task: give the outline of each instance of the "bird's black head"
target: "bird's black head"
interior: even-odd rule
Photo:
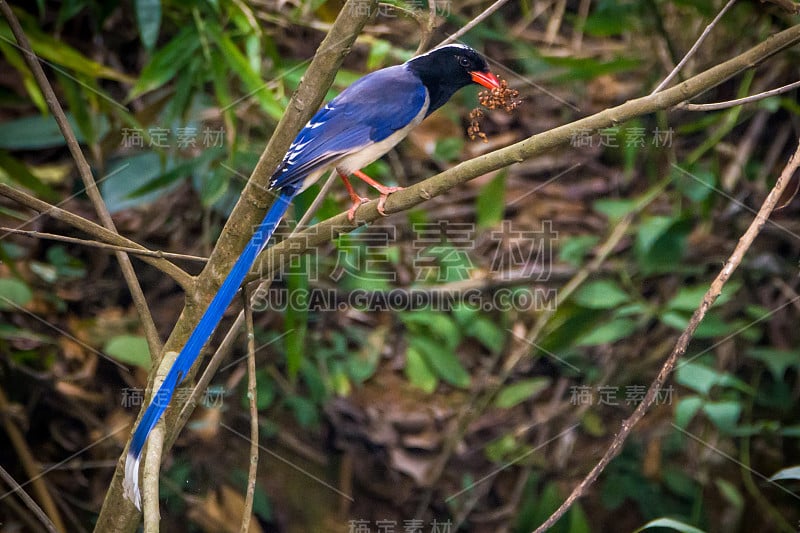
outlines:
[[[451,96],[458,90],[474,82],[490,89],[500,86],[498,79],[490,72],[486,62],[474,49],[464,45],[451,44],[437,48],[425,54],[413,58],[406,63],[407,67],[419,77],[428,90],[430,97],[429,114],[448,101]]]

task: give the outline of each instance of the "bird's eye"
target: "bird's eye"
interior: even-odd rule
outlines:
[[[469,59],[465,57],[459,57],[459,64],[461,67],[468,68],[472,65]]]

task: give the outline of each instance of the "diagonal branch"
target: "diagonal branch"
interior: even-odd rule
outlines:
[[[67,224],[105,243],[112,245],[138,250],[144,253],[154,253],[138,243],[120,235],[114,231],[109,230],[85,218],[36,198],[22,191],[5,184],[0,183],[0,196],[4,196],[39,213],[46,214],[51,217]],[[141,255],[141,260],[160,270],[177,282],[188,295],[194,291],[194,284],[193,277],[173,263],[162,257],[151,257],[147,255]]]
[[[720,295],[723,287],[736,269],[772,213],[800,163],[800,143],[794,154],[789,160],[771,191],[767,196],[757,214],[703,297],[700,305],[693,314],[688,325],[678,339],[671,353],[663,365],[659,373],[650,386],[644,398],[633,413],[625,420],[601,459],[585,477],[562,504],[534,533],[543,533],[557,522],[567,511],[576,500],[581,497],[596,480],[605,468],[622,449],[623,444],[632,431],[633,427],[643,418],[649,408],[656,402],[659,392],[674,369],[678,359],[684,354],[698,326],[709,309]]]
[[[675,86],[655,94],[628,101],[620,105],[528,138],[512,145],[464,162],[425,180],[392,194],[385,204],[385,212],[389,214],[405,211],[446,192],[481,175],[524,161],[566,144],[577,135],[615,125],[639,116],[674,107],[709,90],[741,72],[753,68],[773,55],[800,42],[800,25],[795,25],[775,35],[737,56],[690,78]],[[273,272],[292,257],[316,248],[357,227],[343,212],[265,250],[253,270],[263,276]],[[361,206],[356,214],[358,224],[367,224],[382,219],[376,208],[378,202],[372,201]]]
[[[75,244],[82,246],[108,250],[120,251],[137,256],[143,256],[161,258],[168,258],[206,263],[206,258],[199,256],[167,252],[160,250],[142,250],[134,248],[67,236],[34,230],[23,230],[15,228],[0,227],[0,232],[21,235],[35,239],[40,239],[51,240]]]

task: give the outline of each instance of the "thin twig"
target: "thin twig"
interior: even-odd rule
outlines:
[[[145,247],[137,243],[103,227],[85,218],[36,198],[22,191],[11,187],[7,184],[0,183],[0,196],[4,196],[39,213],[46,214],[53,218],[69,225],[103,242],[114,245],[142,251],[149,251]],[[194,278],[176,265],[164,258],[149,257],[148,255],[141,255],[141,260],[160,270],[174,280],[190,296],[194,291]]]
[[[800,80],[778,88],[745,97],[727,101],[713,103],[701,104],[683,103],[679,104],[674,108],[692,111],[712,111],[724,109],[758,101],[780,94],[787,92],[800,86]]]
[[[248,383],[248,398],[250,414],[250,459],[244,506],[240,533],[247,533],[251,519],[259,455],[259,429],[257,403],[257,393],[255,351],[255,338],[252,309],[249,303],[250,291],[245,290],[243,295],[244,301],[244,311],[247,337]]]
[[[8,472],[0,464],[0,475],[12,489],[12,491],[18,495],[29,509],[50,533],[57,533],[65,531],[64,529],[58,530],[51,520],[29,495],[20,486]]]
[[[461,28],[455,33],[449,36],[436,46],[439,47],[454,42],[488,17],[505,4],[509,0],[497,0],[485,10]]]
[[[22,432],[12,420],[9,414],[9,403],[4,391],[0,387],[0,418],[6,433],[24,471],[31,481],[35,495],[45,509],[47,515],[57,531],[65,533],[66,529],[54,501],[42,476],[42,472],[38,463],[33,456],[26,442]],[[18,484],[10,486],[12,490],[22,491]]]
[[[160,258],[185,260],[205,263],[209,260],[204,257],[167,252],[159,250],[141,249],[89,240],[72,237],[33,230],[24,230],[4,227],[0,227],[0,232],[4,232],[13,234],[17,234],[32,238],[52,240],[69,243],[76,244],[83,246],[124,252],[133,255]]]
[[[584,495],[588,487],[592,485],[605,468],[621,450],[624,443],[634,427],[656,401],[659,393],[675,366],[679,357],[684,354],[695,331],[709,309],[719,296],[723,287],[740,263],[771,214],[794,173],[800,165],[800,143],[790,158],[774,186],[764,201],[755,218],[738,242],[735,248],[706,292],[700,305],[693,314],[689,323],[678,339],[672,352],[663,365],[658,375],[651,384],[644,398],[633,413],[623,423],[602,458],[578,485],[564,502],[534,533],[542,533],[554,525],[566,512],[577,499]]]
[[[436,0],[428,0],[429,13],[427,20],[423,23],[420,19],[421,32],[422,32],[419,44],[417,50],[415,51],[415,55],[422,53],[426,48],[431,37],[436,24],[436,6],[437,8]]]
[[[0,0],[0,8],[10,27],[29,67],[65,140],[84,185],[84,189],[105,228],[112,232],[117,233],[114,223],[96,184],[89,164],[83,154],[82,150],[53,89],[43,70],[41,65],[12,9],[5,0]],[[148,305],[129,257],[124,252],[115,252],[118,261],[140,318],[152,357],[156,357],[161,352],[162,344]]]
[[[704,30],[700,36],[687,53],[669,74],[651,93],[651,96],[661,91],[679,72],[689,59],[690,59],[725,13],[732,7],[736,0],[729,0],[712,21]]]

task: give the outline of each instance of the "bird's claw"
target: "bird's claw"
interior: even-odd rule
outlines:
[[[361,197],[356,197],[358,198],[353,198],[353,202],[347,213],[347,217],[350,222],[353,222],[355,219],[355,214],[358,208],[363,204],[370,201],[369,198]]]
[[[380,215],[385,217],[388,216],[385,210],[385,204],[390,194],[403,190],[404,190],[404,187],[395,186],[391,187],[384,187],[380,194],[377,206],[377,210]]]

